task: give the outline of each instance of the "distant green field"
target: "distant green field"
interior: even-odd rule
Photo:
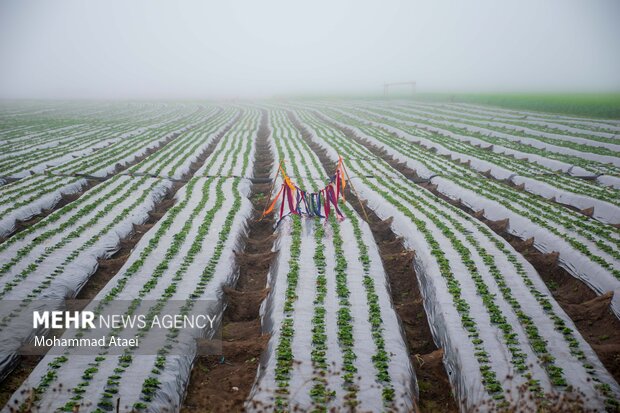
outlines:
[[[503,107],[508,109],[536,111],[594,118],[620,119],[620,92],[599,94],[591,93],[452,93],[416,93],[413,98],[409,92],[398,92],[390,93],[390,97],[396,99],[409,99],[432,102],[460,102]],[[382,100],[384,96],[379,94],[373,95],[356,94],[342,95],[319,94],[282,96],[278,98],[288,98],[304,100],[311,100],[316,99],[336,101],[346,99]]]
[[[588,117],[620,119],[620,93],[600,94],[518,94],[420,94],[418,98],[424,100],[465,102],[470,103],[491,105],[513,109],[539,111]]]

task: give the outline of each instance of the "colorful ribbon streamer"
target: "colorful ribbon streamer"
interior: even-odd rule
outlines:
[[[309,192],[300,188],[292,182],[280,164],[278,173],[282,174],[283,182],[277,194],[263,213],[262,217],[270,213],[274,210],[276,204],[280,199],[280,203],[278,224],[282,219],[291,214],[302,215],[329,219],[332,209],[339,220],[343,220],[344,216],[337,205],[340,198],[346,203],[344,192],[347,185],[346,176],[342,157],[339,158],[336,170],[330,181],[324,188],[317,192]],[[288,207],[288,211],[284,210]]]

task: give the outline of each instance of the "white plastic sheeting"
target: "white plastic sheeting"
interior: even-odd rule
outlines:
[[[463,115],[439,113],[435,111],[417,107],[407,107],[408,111],[404,111],[399,108],[395,108],[391,106],[385,106],[384,109],[394,111],[400,115],[406,114],[410,115],[409,111],[422,114],[422,116],[428,115],[437,116],[447,119],[451,119],[457,122],[453,124],[459,127],[473,126],[468,124],[458,123],[467,120],[480,124],[480,127],[487,132],[493,132],[484,126],[492,126],[509,129],[519,132],[524,132],[528,134],[545,138],[554,139],[560,141],[566,141],[596,147],[601,147],[616,151],[620,150],[619,144],[598,141],[585,138],[549,132],[545,132],[523,126],[506,123],[493,119],[486,119],[482,120],[478,119],[472,120]],[[528,142],[537,141],[535,138],[525,137],[518,136]],[[613,137],[613,134],[601,134],[605,137]]]
[[[596,161],[602,163],[610,163],[616,166],[620,166],[620,157],[611,156],[579,151],[574,149],[555,145],[537,140],[496,131],[472,125],[434,119],[424,115],[416,115],[417,118],[436,124],[461,128],[474,132],[479,132],[489,136],[505,139],[519,143],[526,144],[539,149],[555,153],[579,157],[588,160]],[[440,128],[427,125],[420,125],[413,120],[403,120],[384,115],[379,115],[367,109],[363,109],[376,116],[382,116],[390,120],[413,126],[424,126],[430,130],[440,131],[446,135],[450,132]],[[473,141],[473,137],[463,137],[465,138]],[[490,144],[484,141],[483,146],[487,146]]]
[[[185,126],[158,138],[158,139],[152,141],[139,149],[128,154],[111,165],[103,165],[91,175],[98,177],[105,177],[111,174],[115,171],[118,164],[125,166],[133,162],[138,157],[145,155],[149,149],[152,149],[157,147],[165,141],[169,137],[177,133],[181,133],[191,128],[191,126]],[[73,172],[83,172],[77,170]]]
[[[247,197],[250,191],[250,182],[246,180],[239,181],[238,190],[242,204],[237,210],[233,210],[234,197],[230,196],[233,186],[233,179],[217,178],[206,188],[209,194],[208,202],[199,210],[187,236],[154,287],[141,300],[156,300],[161,298],[164,291],[171,283],[176,272],[196,237],[199,226],[216,203],[216,184],[221,181],[224,194],[223,204],[215,213],[207,234],[201,243],[201,253],[197,254],[178,282],[176,290],[170,300],[187,300],[195,290],[200,276],[215,252],[219,235],[229,213],[234,212],[230,233],[223,246],[213,275],[198,301],[210,300],[216,306],[202,311],[223,313],[222,285],[232,283],[237,276],[234,251],[242,248],[240,242],[246,230],[246,223],[252,212],[252,206]],[[167,355],[165,366],[157,377],[160,383],[152,401],[148,403],[147,411],[178,411],[182,401],[196,351],[195,344],[196,336],[180,334],[175,345],[175,354]],[[115,299],[114,303],[127,303],[134,298],[152,276],[155,267],[165,259],[166,251],[186,223],[202,197],[202,188],[208,178],[198,178],[191,197],[186,193],[187,185],[180,189],[176,194],[177,203],[187,199],[187,204],[180,212],[137,273],[131,276]],[[122,411],[131,410],[134,403],[140,401],[143,381],[151,374],[156,355],[135,355],[130,368],[123,372],[115,397],[120,398]],[[107,380],[117,366],[118,357],[109,357],[99,363],[97,372],[92,378],[82,401],[83,406],[96,406],[100,399]],[[81,380],[82,373],[94,360],[95,356],[80,356],[69,351],[70,357],[58,371],[64,389],[74,388]],[[94,300],[100,300],[116,286],[125,273],[139,258],[140,254],[152,239],[168,216],[164,216],[140,241],[129,258],[118,272],[99,293]],[[50,389],[42,395],[36,407],[43,410],[62,407],[73,394],[63,392],[55,392]],[[55,357],[46,355],[22,386],[22,390],[36,385],[49,368],[47,364]],[[141,346],[164,345],[166,329],[159,333],[151,331],[140,340]],[[253,136],[246,133],[239,136],[243,147],[253,146]],[[13,400],[23,401],[25,396],[18,390],[13,396]],[[131,330],[126,330],[120,334],[131,338]],[[253,158],[249,158],[248,171],[252,168]],[[52,349],[56,354],[63,349]]]
[[[7,326],[3,327],[0,342],[0,373],[4,374],[10,368],[18,349],[29,341],[31,331],[23,326],[32,325],[31,310],[37,308],[39,299],[60,306],[65,298],[74,298],[81,288],[98,267],[98,259],[108,257],[118,250],[120,240],[132,232],[134,224],[140,224],[148,218],[148,213],[157,201],[163,197],[170,184],[169,182],[161,181],[152,189],[147,189],[153,181],[150,177],[136,192],[148,191],[146,198],[141,204],[134,208],[130,214],[109,231],[100,233],[110,220],[103,219],[94,226],[89,228],[61,248],[46,256],[46,249],[62,241],[64,235],[60,233],[38,246],[13,266],[9,273],[2,275],[2,286],[12,280],[19,280],[19,286],[11,290],[2,297],[3,300],[12,300],[17,303],[26,298],[34,289],[43,285],[50,275],[54,275],[50,284],[44,287],[35,300],[26,307],[15,308],[20,314],[9,321]],[[66,257],[92,237],[97,235],[101,236],[94,244],[82,252],[69,265],[63,266]],[[15,244],[1,254],[4,259],[9,260],[36,235],[30,237]],[[114,207],[108,216],[113,217],[135,202],[135,198],[128,197]],[[36,270],[26,278],[22,280],[19,275],[33,260],[39,264]],[[103,193],[97,198],[101,200],[100,211],[107,202],[113,202]],[[123,178],[120,183],[129,186],[132,178]],[[96,210],[81,220],[82,224],[95,214]],[[55,269],[64,266],[62,273],[54,274]]]
[[[371,124],[393,133],[400,137],[409,141],[418,143],[427,148],[434,148],[439,155],[449,155],[454,159],[459,159],[465,162],[469,161],[472,168],[480,172],[490,171],[491,175],[499,180],[508,179],[517,184],[525,183],[525,189],[530,192],[548,198],[555,197],[556,201],[582,209],[594,207],[593,217],[603,222],[610,223],[620,223],[620,208],[607,202],[594,198],[569,192],[531,178],[518,175],[509,170],[490,162],[468,155],[447,149],[441,145],[421,136],[412,135],[392,126],[371,121]],[[475,144],[487,145],[489,144],[474,138],[457,135],[448,131],[441,132],[458,139],[470,141]],[[497,152],[505,149],[505,154],[513,154],[517,152],[494,145],[493,151]],[[333,120],[339,126],[351,129],[353,126]],[[567,171],[577,173],[578,168],[565,165]],[[531,161],[536,161],[535,156],[527,154],[527,158]],[[346,115],[361,120],[348,112]],[[558,161],[550,161],[556,163]],[[544,166],[552,166],[548,164]]]
[[[492,200],[487,199],[476,193],[464,188],[441,176],[432,177],[432,183],[437,185],[437,190],[452,199],[460,199],[467,206],[476,211],[483,210],[485,218],[492,220],[500,220],[508,218],[510,224],[506,231],[522,239],[535,237],[535,246],[543,252],[551,252],[556,251],[560,253],[560,263],[570,274],[582,280],[600,294],[610,291],[614,291],[614,298],[612,302],[612,309],[620,318],[620,281],[608,270],[590,260],[587,256],[576,250],[564,239],[535,224],[528,219]],[[529,190],[544,196],[556,196],[557,201],[570,204],[564,194],[552,188],[548,185],[521,177],[511,179],[517,184],[524,182],[527,190],[528,185],[538,185],[537,190]],[[433,174],[424,165],[389,147],[383,146],[387,153],[416,171],[420,176],[428,178]],[[570,236],[574,238],[620,268],[620,262],[599,249],[595,244],[574,232],[569,230]],[[356,134],[379,146],[382,146],[376,139],[365,134],[352,126],[339,124],[353,130]],[[466,157],[471,161],[471,166],[478,170],[483,171],[485,167],[476,167],[477,162],[484,163],[472,157]],[[614,208],[612,218],[615,222],[620,222],[620,209]],[[567,230],[562,227],[557,227],[562,233]],[[506,179],[500,175],[498,179]],[[611,206],[605,202],[604,205]]]
[[[369,205],[381,218],[394,217],[392,226],[396,233],[406,238],[408,246],[416,251],[416,269],[423,293],[425,308],[429,317],[431,329],[439,347],[444,348],[446,365],[449,377],[458,394],[461,407],[465,410],[489,401],[489,396],[484,389],[471,342],[460,322],[460,317],[455,310],[445,284],[439,274],[439,270],[427,247],[423,235],[412,228],[411,223],[381,198],[356,182],[363,198],[369,199]],[[499,380],[513,394],[519,394],[519,387],[524,385],[525,379],[516,373],[510,362],[511,356],[495,328],[491,326],[480,297],[471,284],[464,277],[467,272],[449,243],[435,230],[434,235],[439,241],[442,249],[451,263],[454,272],[461,281],[462,295],[471,306],[473,319],[477,322]],[[591,407],[602,407],[602,401],[594,389],[581,362],[571,355],[569,345],[554,328],[551,320],[546,317],[535,317],[539,329],[547,341],[550,352],[557,360],[557,364],[563,368],[569,383],[592,398]],[[613,387],[616,394],[620,394],[620,390],[588,344],[578,334],[576,328],[555,302],[555,310],[575,333],[590,362],[595,363],[597,374]],[[509,278],[513,295],[519,299],[531,314],[539,306],[532,298],[530,293],[517,277]],[[546,391],[553,391],[553,387],[547,378],[531,348],[525,345],[523,349],[532,368],[532,373]],[[519,334],[519,343],[527,343],[527,339],[509,306],[501,299],[500,305],[509,322]],[[550,294],[534,270],[527,262],[521,261],[528,270],[531,279],[536,279],[539,291]],[[502,297],[492,279],[487,275],[486,284],[497,297]],[[492,251],[493,246],[479,238],[485,248]],[[478,268],[484,268],[476,257]]]
[[[217,136],[229,127],[235,123],[235,116],[233,116],[221,126],[210,132],[209,132],[208,136],[197,138],[203,141],[200,145],[199,148],[194,151],[184,160],[182,164],[171,177],[175,179],[179,179],[189,171],[191,165],[213,140]],[[171,167],[167,166],[162,173],[165,176],[170,176],[169,171]],[[196,134],[202,134],[203,132],[197,130]]]
[[[63,164],[77,158],[91,154],[121,139],[119,136],[115,136],[113,132],[106,132],[105,129],[97,129],[67,137],[60,137],[56,140],[32,147],[14,150],[6,155],[10,157],[22,156],[27,166],[22,163],[17,162],[11,167],[5,168],[3,174],[11,177],[20,178],[35,173],[39,173],[51,167]],[[41,161],[34,161],[27,155],[31,155]],[[44,149],[51,149],[51,152],[60,152],[58,153],[49,153]],[[95,134],[99,136],[89,137]]]
[[[540,120],[533,118],[528,118],[521,121],[522,122],[528,124],[546,127],[567,133],[586,134],[595,137],[610,139],[617,139],[619,143],[615,143],[616,146],[620,144],[620,140],[617,133],[604,132],[596,130],[584,129],[574,127],[546,120]],[[620,128],[607,125],[597,125],[597,126],[612,130],[619,132]],[[566,136],[554,133],[559,138]],[[609,148],[614,148],[611,146],[606,146]],[[589,142],[597,142],[592,140]]]
[[[195,342],[196,336],[181,336],[175,346],[175,354],[167,356],[165,366],[158,378],[161,383],[153,401],[149,403],[148,411],[161,412],[178,410],[182,401],[196,351]],[[200,310],[208,313],[223,312],[223,306],[221,286],[233,282],[236,274],[234,251],[241,247],[240,240],[246,230],[245,223],[251,215],[252,207],[248,199],[242,196],[242,204],[233,221],[231,233],[225,244],[213,277],[199,301],[210,300],[218,303],[219,307]],[[170,244],[174,235],[186,221],[201,195],[199,189],[206,178],[200,178],[195,188],[192,200],[176,218],[172,227],[160,241],[159,246],[151,255],[153,259],[146,262],[143,268],[131,278],[115,302],[127,303],[136,296],[137,292],[151,276],[153,270],[163,258],[163,253]],[[229,198],[218,211],[202,244],[202,252],[187,270],[186,275],[178,285],[176,294],[169,300],[186,300],[196,286],[197,279],[213,254],[216,239],[233,202],[233,197]],[[131,410],[133,403],[139,401],[143,382],[151,373],[156,355],[135,355],[132,365],[122,375],[115,398],[120,398],[123,410]],[[82,404],[94,406],[98,401],[108,378],[117,366],[117,357],[109,357],[101,363],[92,379]],[[71,389],[79,383],[83,372],[94,361],[94,356],[70,355],[70,360],[58,371],[64,389]],[[181,249],[159,281],[157,287],[144,297],[142,301],[157,300],[170,282],[181,260],[187,253],[198,229],[195,225]],[[140,241],[131,257],[94,300],[100,300],[117,284],[118,280],[147,244],[165,219],[165,215]],[[49,390],[42,395],[38,406],[61,407],[67,402],[71,394]],[[35,386],[48,369],[48,364],[55,356],[46,356],[21,387],[26,389]],[[152,331],[139,341],[145,346],[163,346],[162,334]],[[195,221],[200,222],[215,202],[214,182],[209,189],[211,197]],[[239,190],[243,195],[248,193],[248,185],[242,185]],[[224,191],[230,192],[232,185],[230,181],[224,184]],[[181,199],[185,196],[183,187],[178,193],[177,198]],[[92,331],[93,337],[101,337],[102,331]],[[128,330],[120,335],[131,337],[133,332]],[[23,400],[18,390],[13,397],[18,400]],[[56,354],[58,350],[52,349]]]
[[[89,155],[94,153],[101,149],[106,147],[113,143],[116,139],[109,139],[95,143],[89,147],[79,150],[70,151],[52,159],[46,160],[25,170],[18,168],[18,172],[10,172],[7,176],[14,178],[21,178],[36,174],[43,172],[51,167],[58,166],[75,159]]]
[[[583,281],[599,294],[611,291],[615,292],[611,307],[615,314],[620,318],[620,281],[612,275],[609,271],[593,262],[586,256],[572,247],[568,242],[545,229],[534,224],[529,220],[491,200],[486,199],[471,191],[463,188],[441,177],[435,177],[432,181],[440,192],[453,199],[460,199],[467,206],[474,210],[484,210],[484,217],[490,220],[496,220],[509,219],[509,225],[507,231],[511,234],[521,239],[527,239],[534,236],[534,246],[544,253],[560,252],[559,261],[561,266],[567,270],[570,274]],[[620,263],[612,257],[599,250],[595,245],[577,234],[571,233],[569,234],[588,247],[596,249],[598,254],[619,267]]]
[[[9,182],[9,180],[5,180],[6,186],[0,188],[0,205],[4,205],[8,203],[7,200],[25,189],[30,188],[36,184],[39,184],[48,178],[44,175],[35,175],[30,177]]]
[[[445,104],[441,104],[458,109],[463,108],[467,110],[487,115],[508,117],[516,119],[521,119],[527,116],[527,119],[531,118],[535,119],[560,121],[587,125],[592,126],[599,126],[599,125],[620,127],[620,122],[616,119],[596,119],[584,117],[530,111],[519,109],[509,109],[484,105],[465,103],[456,103]]]
[[[589,120],[585,118],[564,118],[557,115],[538,112],[527,112],[528,114],[515,112],[512,114],[505,112],[495,112],[498,108],[494,108],[490,111],[480,110],[470,106],[461,104],[441,103],[428,103],[416,102],[412,107],[410,102],[401,101],[398,105],[404,108],[414,108],[421,107],[436,110],[454,115],[461,115],[469,118],[489,120],[499,120],[503,122],[516,122],[544,126],[563,131],[613,139],[618,136],[614,133],[620,131],[620,126],[614,125],[605,120]]]
[[[314,406],[310,396],[314,374],[309,350],[312,346],[312,322],[315,292],[314,263],[313,258],[315,247],[313,226],[318,224],[304,218],[302,234],[298,290],[298,297],[294,306],[293,315],[296,333],[291,346],[294,359],[289,386],[291,397],[289,408],[306,410]],[[357,357],[355,364],[358,370],[355,376],[360,378],[356,384],[359,388],[358,400],[360,411],[378,411],[383,409],[380,385],[376,382],[373,362],[374,344],[371,335],[371,328],[367,319],[368,308],[361,276],[361,266],[357,260],[358,253],[350,224],[341,223],[344,249],[347,259],[348,285],[350,292],[351,312],[354,318],[354,351]],[[272,335],[266,351],[262,358],[259,373],[247,407],[251,411],[271,408],[277,387],[274,375],[277,363],[276,350],[279,341],[289,266],[291,221],[287,219],[278,228],[279,237],[275,249],[280,252],[269,276],[271,292],[263,307],[264,315],[264,331]],[[379,296],[385,336],[386,350],[391,356],[389,371],[398,401],[404,404],[396,407],[398,411],[410,411],[412,398],[416,395],[414,374],[409,362],[407,350],[387,290],[386,279],[376,247],[369,243],[369,253],[372,263],[372,273]],[[326,357],[330,366],[327,387],[337,393],[328,406],[345,406],[343,383],[339,369],[343,362],[337,337],[336,315],[338,308],[334,269],[328,264],[335,262],[327,229],[325,244],[327,290],[328,294],[325,300],[327,345]],[[372,235],[367,228],[364,232],[364,239],[373,240]]]
[[[44,187],[41,191],[42,195],[35,200],[14,210],[0,218],[0,236],[5,236],[13,232],[16,224],[18,220],[26,220],[40,213],[45,209],[51,209],[61,200],[62,194],[72,194],[80,191],[87,183],[86,179],[77,179],[70,177],[60,178],[68,184],[54,190],[46,191]],[[143,156],[149,149],[154,148],[161,144],[166,138],[175,134],[183,132],[193,127],[193,124],[175,130],[150,142],[134,152],[131,152],[120,160],[112,164],[107,164],[96,166],[97,170],[92,175],[96,177],[105,177],[111,174],[116,170],[117,164],[124,166],[134,161],[136,157]],[[22,197],[24,200],[34,194],[29,194]],[[154,159],[158,156],[158,152],[150,156]],[[51,187],[59,185],[56,183],[48,185]],[[78,170],[72,172],[83,172]],[[33,177],[33,180],[39,178]],[[148,157],[145,162],[149,161]],[[10,203],[7,207],[11,207]],[[0,213],[2,209],[0,206]]]
[[[468,411],[484,402],[490,402],[490,396],[485,392],[471,341],[461,323],[446,284],[440,274],[439,268],[422,233],[397,209],[361,181],[353,177],[357,189],[363,199],[369,200],[369,206],[382,218],[393,217],[392,228],[398,234],[404,237],[407,246],[416,251],[415,266],[424,298],[424,303],[436,343],[445,351],[444,362],[462,409]],[[524,382],[524,377],[516,375],[510,362],[511,356],[502,340],[496,326],[491,323],[479,296],[476,292],[456,251],[431,220],[425,221],[451,265],[452,271],[461,284],[461,294],[471,306],[470,314],[479,326],[479,331],[502,386],[515,395],[519,394],[516,388]],[[604,401],[594,387],[582,363],[572,356],[567,342],[559,332],[555,331],[552,323],[518,276],[505,277],[515,297],[536,321],[540,332],[545,337],[550,354],[556,356],[557,363],[564,371],[567,380],[576,390],[584,393],[587,399],[586,406],[601,410]],[[528,360],[533,375],[546,391],[554,391],[524,335],[523,329],[515,318],[514,312],[501,297],[496,285],[489,275],[476,251],[469,249],[490,292],[494,294],[509,324],[513,326]],[[602,365],[591,348],[579,335],[574,325],[557,304],[551,300],[554,310],[573,332],[598,378],[609,385],[616,396],[620,394],[620,388]],[[454,216],[496,259],[499,268],[508,268],[508,262],[492,243],[479,234],[474,224]],[[539,292],[551,297],[549,292],[529,263],[515,253]],[[337,159],[338,153],[330,146],[313,135],[314,140],[328,150],[331,159]],[[450,211],[439,203],[431,201],[445,211]],[[507,249],[512,250],[509,244],[501,240]],[[398,194],[392,194],[396,199],[400,198]]]
[[[55,206],[61,199],[63,194],[72,194],[80,191],[87,183],[87,179],[78,179],[76,182],[75,178],[66,177],[60,180],[67,183],[62,188],[46,193],[32,201],[8,213],[3,214],[0,218],[0,237],[5,236],[11,233],[15,230],[15,226],[18,220],[27,220],[40,213],[45,209],[49,209]],[[31,194],[21,197],[24,199],[28,198],[36,194]],[[11,208],[11,204],[8,204],[5,209]]]
[[[620,177],[605,175],[604,175],[597,178],[598,182],[603,185],[612,187],[616,189],[620,189]]]
[[[454,126],[464,128],[471,131],[484,133],[494,137],[502,138],[532,146],[532,147],[551,152],[579,157],[588,160],[604,163],[610,163],[620,168],[620,158],[608,155],[603,155],[581,151],[563,146],[559,146],[544,142],[538,140],[520,136],[516,136],[506,133],[487,129],[482,127],[478,127],[466,124],[450,123]],[[435,121],[441,123],[443,122]]]
[[[316,288],[314,258],[316,243],[314,237],[315,226],[325,224],[312,219],[303,218],[302,227],[297,294],[292,314],[295,332],[291,345],[294,361],[290,375],[288,408],[304,411],[311,409],[314,404],[310,394],[315,374],[310,356]],[[357,369],[355,385],[359,387],[357,408],[361,411],[379,411],[384,409],[381,392],[382,386],[375,379],[376,373],[372,358],[376,349],[371,334],[372,329],[368,320],[369,309],[362,277],[363,272],[352,224],[346,219],[339,224],[347,266],[347,284],[353,320],[353,350],[357,357],[354,363]],[[275,379],[277,360],[276,350],[280,337],[280,327],[284,318],[284,306],[289,268],[292,221],[288,217],[280,223],[277,231],[278,237],[274,250],[279,251],[276,262],[272,267],[268,279],[271,290],[262,307],[264,331],[272,336],[262,357],[257,379],[246,407],[251,411],[271,410],[278,386]],[[393,408],[397,411],[411,411],[412,401],[417,395],[417,386],[400,326],[389,297],[387,280],[373,236],[366,223],[358,217],[371,261],[370,274],[373,278],[380,305],[386,351],[390,354],[389,372],[398,402]],[[334,399],[328,402],[328,409],[346,406],[344,383],[339,369],[342,364],[342,354],[337,335],[338,328],[336,324],[338,307],[334,266],[335,258],[331,240],[332,236],[331,228],[327,224],[324,241],[324,252],[327,265],[325,274],[327,293],[324,304],[325,311],[326,359],[330,367],[326,378],[329,391],[335,391]],[[306,151],[295,152],[286,155],[293,159],[303,159],[319,186],[323,180],[318,178],[325,172],[315,170],[309,158],[316,156]],[[303,187],[310,188],[310,182],[304,173],[304,178],[294,179]],[[284,139],[276,135],[274,139]]]

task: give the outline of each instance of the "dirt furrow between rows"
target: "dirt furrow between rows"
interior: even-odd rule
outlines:
[[[182,408],[183,412],[207,411],[222,412],[234,412],[241,411],[255,381],[261,355],[265,350],[270,336],[262,333],[260,311],[261,304],[268,293],[267,282],[269,269],[276,255],[272,250],[275,239],[274,230],[274,215],[269,213],[264,219],[259,220],[271,187],[270,176],[274,160],[269,143],[268,115],[264,111],[257,137],[252,185],[250,199],[254,208],[254,216],[249,220],[247,237],[244,241],[244,250],[236,253],[239,275],[235,286],[224,288],[227,304],[222,323],[222,355],[201,356],[196,361],[192,371],[186,397]]]

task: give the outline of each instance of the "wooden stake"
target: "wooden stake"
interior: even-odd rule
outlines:
[[[279,176],[282,165],[284,161],[284,159],[282,159],[279,164],[276,175],[273,179],[268,198],[267,199],[261,217],[257,222],[261,221],[264,217],[264,214],[271,200],[271,196],[277,180],[278,175]]]
[[[348,172],[343,159],[342,165],[345,172],[346,177],[350,184],[353,191],[359,202],[362,209],[367,222],[370,224],[370,220],[369,219],[363,203],[359,195],[354,186],[350,177],[348,173]]]

